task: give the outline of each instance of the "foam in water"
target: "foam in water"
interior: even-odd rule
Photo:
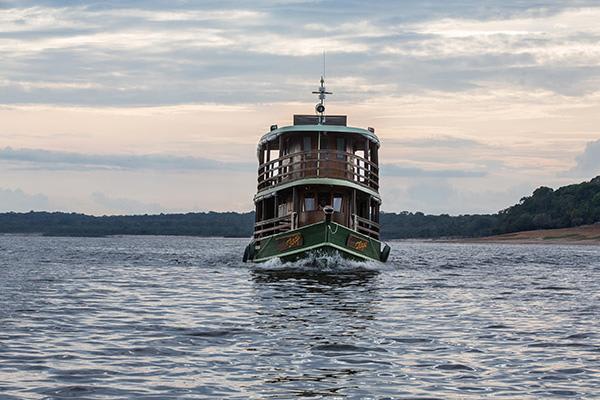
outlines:
[[[254,265],[253,269],[258,271],[285,270],[330,273],[349,272],[359,270],[378,270],[382,268],[384,264],[376,261],[357,261],[344,258],[339,253],[329,254],[318,252],[310,252],[307,257],[295,261],[285,262],[278,258],[274,258],[263,263]]]

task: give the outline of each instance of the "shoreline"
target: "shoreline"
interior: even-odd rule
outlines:
[[[438,238],[396,238],[388,239],[382,238],[383,241],[396,242],[417,242],[440,243],[486,244],[529,244],[552,245],[573,245],[600,246],[600,222],[598,224],[567,228],[524,231],[492,236],[459,238],[454,237]],[[51,234],[40,232],[9,232],[0,233],[0,237],[51,237],[74,238],[114,238],[132,236],[139,236],[205,238],[234,239],[247,239],[247,236],[234,236],[175,234],[146,234],[122,233],[103,235],[57,234]]]
[[[531,231],[524,231],[492,236],[476,238],[467,238],[452,240],[446,242],[465,243],[486,243],[529,244],[544,244],[551,245],[555,244],[564,245],[600,245],[600,224],[594,224],[568,228],[535,230]]]

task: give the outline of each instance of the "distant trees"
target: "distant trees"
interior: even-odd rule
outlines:
[[[381,213],[380,220],[382,228],[381,234],[383,238],[391,239],[426,238],[455,237],[482,236],[490,235],[494,233],[494,228],[497,224],[497,215],[474,215],[450,216],[446,214],[440,215],[424,215],[422,212],[412,213],[404,211],[398,214],[394,213]]]
[[[570,227],[600,222],[600,176],[588,182],[562,187],[556,190],[546,187],[537,188],[531,196],[523,197],[518,204],[491,215],[426,215],[420,212],[381,213],[382,239],[407,238],[474,237],[528,230]],[[0,214],[0,233],[37,233],[45,235],[70,236],[101,236],[122,234],[141,235],[172,235],[250,237],[253,231],[254,213],[215,212],[199,213],[95,217],[76,213],[43,212],[11,213]]]
[[[237,213],[231,212],[219,213],[213,212],[203,213],[145,215],[123,216],[104,216],[98,217],[75,213],[45,212],[31,212],[27,213],[8,213],[0,214],[0,233],[36,233],[53,236],[86,236],[127,235],[179,235],[204,236],[251,237],[254,220],[254,213]]]
[[[531,196],[525,197],[518,204],[499,212],[499,223],[497,229],[497,233],[504,233],[525,230],[572,227],[600,222],[600,177],[596,177],[590,181],[563,187],[556,190],[546,187],[541,187],[535,190]]]

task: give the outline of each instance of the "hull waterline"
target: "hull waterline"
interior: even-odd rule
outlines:
[[[294,261],[309,257],[315,254],[321,257],[338,255],[347,259],[359,261],[380,261],[385,262],[389,253],[389,246],[383,245],[380,241],[347,228],[337,223],[321,222],[265,238],[257,242],[251,242],[246,249],[246,255],[247,261],[258,262],[264,262],[276,258],[286,261]]]

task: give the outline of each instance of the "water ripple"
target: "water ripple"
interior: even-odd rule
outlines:
[[[246,240],[176,237],[49,238],[30,236],[0,236],[0,399],[213,398],[249,399],[306,397],[325,398],[431,399],[500,397],[524,399],[553,398],[591,398],[600,393],[600,250],[590,246],[547,246],[395,242],[389,264],[348,262],[336,257],[321,261],[310,259],[295,263],[270,262],[252,267],[239,261]]]

